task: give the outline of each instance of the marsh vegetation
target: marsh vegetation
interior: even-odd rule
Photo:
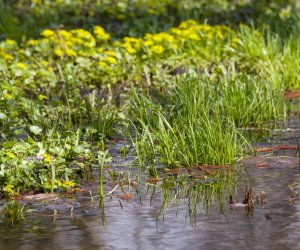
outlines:
[[[234,1],[216,0],[208,4],[204,1],[169,0],[151,1],[146,0],[64,1],[33,0],[11,1],[0,0],[0,186],[2,222],[15,225],[24,221],[28,202],[41,202],[43,194],[47,204],[55,199],[63,199],[68,196],[99,201],[102,221],[105,221],[105,202],[109,199],[118,200],[121,208],[123,202],[150,196],[150,205],[157,192],[161,193],[161,206],[155,219],[160,219],[171,204],[178,208],[185,206],[191,224],[195,225],[200,206],[207,212],[213,210],[213,204],[218,203],[221,214],[230,198],[234,205],[232,195],[237,184],[241,182],[244,158],[285,149],[293,152],[296,160],[299,154],[298,136],[295,131],[291,145],[281,145],[258,148],[256,142],[265,142],[266,135],[271,138],[279,131],[290,132],[283,127],[291,117],[296,117],[300,109],[290,99],[299,98],[300,78],[300,25],[298,1]],[[256,202],[251,193],[244,205],[262,204],[259,197]],[[256,167],[269,167],[268,163],[263,160]],[[298,185],[292,184],[294,198]],[[67,209],[75,205],[63,204]],[[81,215],[89,214],[83,209]]]

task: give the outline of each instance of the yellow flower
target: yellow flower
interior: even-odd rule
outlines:
[[[55,182],[60,188],[63,184],[61,180],[55,180]]]
[[[197,34],[193,33],[189,35],[188,36],[187,38],[191,40],[198,41],[200,40],[200,36]]]
[[[183,31],[181,29],[175,28],[171,28],[170,31],[172,33],[179,36],[182,36]]]
[[[7,93],[6,94],[5,92],[4,97],[6,100],[11,100],[13,97],[11,94]]]
[[[103,48],[99,48],[95,49],[98,50],[96,51],[101,53],[105,50]]]
[[[101,67],[107,67],[108,66],[107,63],[106,63],[102,61],[101,61],[97,63],[99,64],[98,65]]]
[[[94,33],[96,36],[98,40],[103,41],[108,41],[110,38],[110,34],[106,33],[103,27],[99,26],[95,26],[94,29]]]
[[[174,41],[174,37],[171,35],[167,33],[163,32],[153,35],[153,38],[152,38],[155,43],[161,43],[165,42],[172,43]]]
[[[55,54],[56,55],[60,57],[63,56],[63,52],[61,48],[57,47],[56,47],[54,52]]]
[[[47,38],[51,38],[55,36],[55,32],[49,29],[45,29],[41,34],[43,36]]]
[[[41,154],[41,155],[43,158],[44,163],[50,163],[51,161],[51,156],[47,154]]]
[[[96,44],[90,41],[88,42],[84,42],[84,44],[82,44],[86,47],[91,48],[93,48],[95,45]]]
[[[16,66],[21,69],[25,70],[26,69],[26,65],[24,63],[20,62],[19,62],[15,64],[17,65]]]
[[[66,52],[67,55],[70,56],[76,57],[77,55],[77,54],[74,50],[70,49],[67,49]]]
[[[61,185],[65,188],[68,189],[76,185],[75,184],[75,183],[71,181],[68,180],[66,181]]]
[[[5,187],[3,188],[5,189],[3,189],[5,193],[6,193],[10,196],[12,196],[16,195],[16,192],[12,189],[14,189],[14,186],[10,184],[9,184]]]
[[[124,47],[126,49],[129,54],[135,54],[137,52],[136,49],[133,48],[130,43],[125,43],[121,46]]]
[[[11,61],[13,58],[13,56],[9,54],[5,53],[3,56],[4,60],[9,61]]]
[[[107,55],[111,56],[116,57],[116,52],[114,51],[109,50],[107,51],[103,52]]]
[[[16,158],[16,155],[14,153],[10,152],[9,152],[4,153],[10,158],[12,159]]]
[[[59,34],[62,38],[66,39],[66,40],[71,38],[72,36],[73,35],[69,32],[65,30],[61,30],[60,29]]]
[[[31,39],[27,41],[27,45],[31,46],[35,46],[38,45],[39,42],[40,41]]]
[[[160,45],[154,45],[156,46],[152,46],[150,49],[152,53],[153,52],[155,54],[162,54],[164,51],[165,50],[164,47],[163,47]]]
[[[106,58],[105,57],[105,61],[106,61],[111,64],[115,64],[117,62],[116,58],[110,56]]]
[[[146,42],[145,40],[143,44],[148,47],[152,46],[153,44],[153,42],[151,40],[147,40]]]
[[[14,46],[17,45],[17,42],[13,40],[9,39],[6,39],[6,44],[10,46]]]
[[[135,54],[137,51],[130,46],[131,47],[127,47],[127,52],[130,54]]]
[[[192,19],[188,20],[187,20],[183,22],[179,25],[179,28],[184,29],[186,29],[192,26],[195,26],[199,24],[194,20],[190,20]]]

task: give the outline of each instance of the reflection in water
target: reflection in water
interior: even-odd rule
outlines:
[[[270,165],[268,169],[255,167],[260,157],[245,160],[247,172],[239,173],[239,178],[234,172],[226,171],[217,171],[211,176],[200,178],[192,173],[188,176],[186,173],[168,174],[155,185],[150,183],[146,185],[131,189],[131,193],[135,193],[134,197],[128,200],[106,197],[100,204],[100,211],[98,203],[83,195],[76,200],[81,204],[72,210],[67,205],[75,202],[66,198],[65,203],[53,208],[50,204],[31,205],[30,209],[35,212],[25,214],[25,221],[20,225],[13,227],[1,223],[0,230],[1,235],[0,249],[171,249],[223,249],[227,247],[233,249],[299,249],[300,204],[296,197],[294,205],[290,203],[291,192],[288,185],[292,184],[295,190],[299,188],[298,158],[284,157],[270,157],[266,159]],[[251,198],[255,200],[251,210],[246,207],[230,206],[229,197],[232,196],[236,203],[244,203],[247,186],[252,187]],[[264,191],[264,202],[256,202],[256,197]],[[53,221],[55,208],[57,212],[55,221]],[[102,227],[104,217],[107,227]],[[127,191],[125,186],[119,192]],[[99,191],[95,187],[94,194]]]

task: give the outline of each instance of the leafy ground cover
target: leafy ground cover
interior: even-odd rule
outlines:
[[[1,16],[1,30],[3,39],[0,43],[0,123],[1,127],[0,176],[1,192],[6,196],[13,196],[28,190],[42,191],[65,191],[78,185],[81,178],[92,178],[94,169],[112,159],[106,152],[106,141],[121,134],[130,134],[139,164],[143,166],[150,164],[165,164],[169,167],[186,166],[197,166],[202,164],[231,165],[251,146],[240,128],[248,126],[259,126],[285,117],[286,105],[283,97],[284,90],[299,89],[299,41],[296,33],[291,32],[289,36],[282,31],[276,31],[273,25],[211,24],[198,18],[179,21],[190,17],[198,11],[199,15],[207,12],[207,21],[211,20],[211,10],[222,9],[229,13],[247,5],[231,5],[225,1],[215,1],[215,7],[205,7],[202,1],[194,1],[199,4],[193,8],[185,1],[118,1],[114,4],[109,1],[94,2],[86,1],[13,1],[11,5],[1,2],[2,11],[8,9],[17,13],[15,24],[24,19],[24,25],[36,24],[32,34],[22,34],[23,40],[6,30],[19,31],[9,26],[10,17]],[[291,6],[277,1],[270,9],[268,18],[273,17],[297,30],[297,22],[290,24],[297,16]],[[120,34],[107,31],[115,29],[107,25],[119,21],[128,28],[120,26]],[[132,20],[142,20],[143,29],[131,30]],[[104,24],[94,18],[100,14],[112,16]],[[147,29],[146,19],[161,20],[151,29]],[[85,10],[86,4],[94,3],[96,8]],[[71,15],[78,21],[63,22]],[[191,12],[179,11],[185,5]],[[70,14],[61,19],[67,10]],[[160,22],[167,24],[161,29]],[[86,14],[77,14],[84,9]],[[168,17],[175,19],[168,23]],[[38,21],[48,15],[43,22]],[[58,20],[66,26],[58,25]],[[255,9],[258,5],[249,5]]]

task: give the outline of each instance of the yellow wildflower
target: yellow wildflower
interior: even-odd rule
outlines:
[[[14,46],[17,45],[17,42],[13,40],[9,39],[6,39],[6,44],[10,46]]]
[[[4,60],[9,61],[11,61],[13,58],[13,56],[9,54],[5,53],[3,56]]]
[[[55,180],[55,182],[60,188],[63,184],[61,180]]]
[[[8,93],[4,93],[4,97],[6,100],[10,100],[14,97],[12,95]]]
[[[128,53],[131,54],[135,54],[137,51],[130,46],[129,46],[126,48]]]
[[[38,40],[31,39],[27,41],[27,45],[31,46],[35,46],[38,45],[39,41],[38,43]]]
[[[3,188],[5,189],[3,189],[5,193],[6,193],[10,196],[12,196],[16,195],[16,192],[12,189],[14,189],[14,186],[10,184],[9,184],[5,187]]]
[[[50,163],[51,161],[51,156],[47,154],[41,154],[41,155],[43,158],[44,163]]]
[[[145,40],[143,44],[148,47],[153,46],[153,42],[151,40],[147,40],[146,42]]]
[[[108,50],[108,51],[103,52],[107,55],[111,56],[116,57],[116,53],[117,52],[113,51]]]
[[[97,63],[99,64],[98,65],[101,67],[107,67],[108,66],[107,63],[106,63],[102,61],[101,61]]]
[[[67,49],[66,52],[67,55],[70,56],[76,57],[77,55],[77,54],[74,50],[70,49]]]
[[[153,41],[157,43],[161,43],[165,42],[172,43],[174,41],[174,37],[171,35],[167,33],[163,32],[153,35]]]
[[[106,61],[111,64],[115,64],[117,62],[116,58],[110,56],[106,58],[105,57],[105,61]]]
[[[183,22],[179,25],[179,28],[184,29],[186,29],[192,26],[195,26],[199,24],[194,20],[187,20]]]
[[[133,48],[130,43],[124,43],[122,46],[126,49],[129,54],[135,54],[137,52],[136,49]]]
[[[50,38],[55,36],[55,32],[49,29],[45,29],[41,34],[43,36],[47,38]]]
[[[60,29],[59,34],[62,38],[66,39],[66,40],[71,38],[72,36],[73,35],[69,32],[65,30],[61,30]]]
[[[54,53],[58,56],[60,57],[63,56],[63,52],[61,48],[57,47],[56,46]]]
[[[26,69],[26,65],[24,63],[20,62],[19,62],[15,64],[17,65],[16,66],[21,69],[25,70]]]
[[[96,44],[91,41],[87,42],[83,42],[85,43],[83,44],[85,47],[92,48],[95,46],[95,45]]]
[[[99,26],[95,26],[94,29],[94,33],[96,36],[98,40],[103,41],[108,41],[110,38],[110,34],[106,33],[103,27]]]
[[[71,181],[67,180],[68,181],[63,182],[62,186],[67,189],[71,188],[71,187],[75,186],[75,183]]]
[[[12,159],[16,158],[16,155],[14,153],[10,152],[9,152],[4,153],[10,158]]]
[[[197,34],[193,33],[189,35],[188,36],[187,38],[194,41],[199,41],[200,40],[200,36]]]
[[[101,53],[105,50],[103,48],[97,48],[96,51]]]
[[[159,45],[154,45],[156,46],[152,46],[150,49],[152,53],[153,52],[155,54],[162,54],[164,51],[165,50],[163,46]]]

